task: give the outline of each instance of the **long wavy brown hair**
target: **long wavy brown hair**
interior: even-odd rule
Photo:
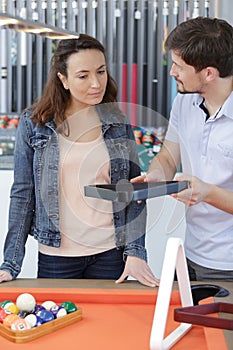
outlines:
[[[69,90],[64,89],[63,85],[57,74],[58,72],[67,77],[67,61],[70,55],[86,49],[93,49],[101,51],[103,53],[106,61],[106,54],[104,46],[96,39],[86,34],[80,34],[79,38],[71,39],[65,39],[60,41],[52,58],[50,74],[44,88],[41,98],[32,105],[32,118],[34,122],[44,125],[47,121],[54,120],[57,126],[58,125],[62,124],[65,119],[65,113],[70,101],[70,94]],[[117,102],[117,85],[107,69],[107,84],[105,94],[100,104],[106,103]]]

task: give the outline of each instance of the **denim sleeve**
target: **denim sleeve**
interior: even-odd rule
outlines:
[[[145,247],[145,239],[146,225],[147,215],[146,200],[139,203],[136,201],[131,201],[126,208],[126,232],[127,238],[125,247],[124,252],[124,259],[126,259],[127,255],[131,255],[136,256],[143,259],[147,261],[147,253]],[[139,159],[135,140],[132,128],[130,124],[127,124],[127,130],[128,138],[133,141],[130,144],[130,167],[129,180],[137,176],[139,176],[141,172],[139,163]]]
[[[19,124],[17,130],[16,140],[14,154],[14,179],[10,194],[10,201],[8,225],[8,231],[4,246],[4,261],[0,267],[0,269],[7,270],[12,276],[14,280],[20,272],[25,253],[25,246],[31,227],[34,211],[34,204],[35,200],[34,189],[33,164],[33,150],[30,145],[29,138],[32,124],[30,118],[24,114],[20,118]]]

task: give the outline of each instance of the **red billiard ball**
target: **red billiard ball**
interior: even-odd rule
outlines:
[[[7,310],[5,310],[1,308],[0,309],[0,323],[3,323],[3,321],[6,317],[7,316],[11,314],[11,312]]]

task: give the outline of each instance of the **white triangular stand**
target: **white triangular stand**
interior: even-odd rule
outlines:
[[[165,253],[157,299],[150,338],[150,350],[164,350],[169,349],[176,343],[189,331],[192,326],[191,324],[181,323],[174,331],[164,338],[172,290],[175,270],[176,270],[178,283],[180,294],[182,307],[192,306],[193,302],[187,265],[183,245],[183,241],[179,238],[173,237],[168,239]]]

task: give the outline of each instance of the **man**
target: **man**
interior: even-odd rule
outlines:
[[[186,218],[187,223],[185,241],[185,248],[190,276],[191,280],[233,281],[233,91],[233,27],[224,20],[199,17],[179,24],[169,35],[166,41],[166,48],[171,51],[173,65],[169,74],[176,79],[178,93],[172,107],[167,134],[162,149],[152,161],[147,174],[143,179],[145,181],[172,180],[181,162],[183,173],[177,180],[190,180],[190,188],[171,196],[187,205]],[[133,179],[134,182],[142,181],[142,177]]]

